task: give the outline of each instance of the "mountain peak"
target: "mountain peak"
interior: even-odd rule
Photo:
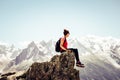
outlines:
[[[33,41],[28,45],[29,49],[31,47],[35,47],[36,45],[34,41]]]

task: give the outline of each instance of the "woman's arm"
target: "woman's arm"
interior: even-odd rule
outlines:
[[[63,47],[63,45],[65,38],[61,38],[60,43],[60,48],[64,49],[62,50],[67,50],[67,49]]]

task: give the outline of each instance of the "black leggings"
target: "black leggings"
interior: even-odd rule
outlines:
[[[72,50],[75,56],[77,63],[79,60],[79,58],[78,49],[74,48],[68,48],[68,50]],[[65,52],[63,51],[65,50],[61,51],[61,52]]]

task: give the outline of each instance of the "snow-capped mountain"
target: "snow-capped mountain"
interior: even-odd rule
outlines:
[[[14,70],[18,70],[25,69],[29,67],[33,62],[35,62],[39,61],[40,62],[45,61],[46,53],[48,53],[48,49],[47,51],[43,44],[43,42],[40,43],[42,44],[37,45],[33,40],[28,46],[27,48],[23,49],[21,53],[14,59],[10,61],[10,62],[4,69],[4,71],[9,70],[7,69]],[[24,65],[24,68],[23,67]]]
[[[72,46],[76,46],[79,50],[80,58],[81,60],[85,65],[86,66],[85,69],[80,70],[80,75],[81,79],[86,80],[120,80],[120,74],[119,76],[120,72],[120,40],[118,39],[110,38],[112,37],[105,38],[93,36],[86,36],[88,37],[84,37],[76,39],[71,41],[71,43],[75,43],[70,45]]]
[[[77,68],[77,67],[75,68],[80,69],[80,75],[81,79],[86,80],[120,80],[120,45],[120,39],[117,39],[109,37],[105,37],[89,36],[84,36],[86,37],[82,37],[73,39],[68,39],[69,47],[78,48],[81,62],[85,64],[86,67],[83,69]],[[13,58],[11,56],[10,59],[11,59],[9,63],[8,63],[4,69],[4,71],[11,70],[25,70],[34,62],[39,62],[51,60],[49,59],[54,55],[59,54],[61,53],[56,53],[55,50],[54,46],[56,41],[52,40],[49,40],[51,41],[45,42],[46,41],[36,42],[32,41],[27,47],[19,52],[17,56]],[[2,50],[4,51],[3,48]],[[5,55],[4,57],[6,57]],[[1,62],[0,64],[2,64]]]
[[[17,49],[13,46],[15,45],[9,45],[11,46],[7,45],[1,45],[0,43],[0,53],[1,57],[0,61],[2,58],[2,61],[4,57],[4,59],[8,59],[15,58],[17,56],[20,51],[20,49]]]
[[[9,62],[10,61],[15,58],[16,58],[16,57],[20,52],[22,50],[18,49],[17,49],[13,46],[15,45],[11,45],[0,43],[0,73],[2,70]]]

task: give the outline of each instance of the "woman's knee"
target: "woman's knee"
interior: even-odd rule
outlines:
[[[74,52],[78,52],[78,49],[76,48],[71,48],[68,50],[72,50]]]
[[[76,48],[73,49],[76,51],[78,51],[78,49]]]

